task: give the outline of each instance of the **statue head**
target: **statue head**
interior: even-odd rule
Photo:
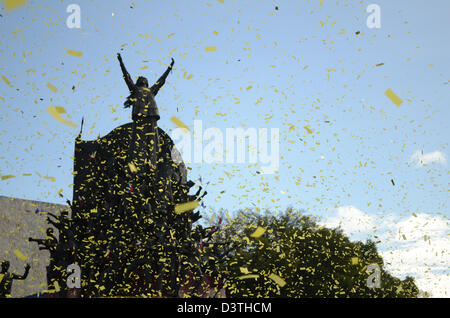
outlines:
[[[141,87],[149,88],[148,87],[148,82],[147,78],[141,76],[139,77],[138,78],[136,82],[136,86]]]
[[[9,261],[5,261],[1,263],[1,271],[5,273],[6,272],[9,270],[10,265]]]

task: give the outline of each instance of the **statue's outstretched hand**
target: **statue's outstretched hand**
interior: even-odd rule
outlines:
[[[170,67],[172,68],[174,64],[174,60],[172,57]]]
[[[25,269],[30,269],[31,268],[30,264],[27,263],[25,267]]]
[[[117,53],[117,57],[119,61],[122,61],[122,58],[120,53]]]

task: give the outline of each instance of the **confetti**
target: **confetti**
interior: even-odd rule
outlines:
[[[209,47],[205,47],[205,52],[212,52],[217,51],[217,50],[216,46],[207,46]]]
[[[196,199],[195,201],[188,202],[180,204],[177,204],[175,207],[175,214],[182,214],[182,213],[196,209],[199,205],[199,203]]]
[[[169,119],[177,126],[177,127],[182,128],[189,130],[188,126],[185,124],[180,120],[177,117],[173,116]]]
[[[52,84],[47,82],[46,87],[53,91],[55,93],[59,90],[53,85]]]
[[[304,126],[304,129],[310,134],[311,134],[315,131],[311,129],[307,126]]]
[[[81,57],[82,56],[82,52],[78,51],[73,51],[75,50],[68,49],[67,52],[67,54],[77,57]]]
[[[247,279],[255,279],[259,278],[259,275],[255,274],[250,274],[248,275],[244,275],[239,277],[240,280]]]
[[[15,248],[14,253],[17,257],[23,261],[29,260],[27,259],[29,258],[22,253],[22,252],[17,249],[16,250]]]
[[[265,229],[261,227],[257,227],[257,228],[251,235],[250,233],[250,237],[254,238],[258,238],[262,236],[265,232],[266,231]]]
[[[3,75],[1,75],[2,80],[8,85],[6,86],[13,87],[7,78]]]
[[[136,173],[138,170],[134,163],[132,162],[131,161],[128,165],[130,169],[130,170],[132,173]]]
[[[398,97],[391,89],[387,89],[385,93],[385,94],[396,106],[400,106],[403,102],[403,100]]]
[[[26,4],[27,0],[3,0],[4,4],[4,8],[7,10],[13,10],[18,8]]]
[[[2,177],[1,175],[1,180],[6,180],[11,178],[15,178],[15,176],[13,175],[3,175]]]
[[[77,125],[74,123],[65,119],[60,115],[67,112],[66,111],[63,107],[57,106],[49,106],[48,108],[47,106],[47,111],[58,121],[63,124],[64,124],[73,128],[77,128]]]
[[[269,278],[275,282],[275,283],[281,287],[283,287],[287,284],[286,283],[282,278],[277,275],[273,273],[272,272],[269,276]]]

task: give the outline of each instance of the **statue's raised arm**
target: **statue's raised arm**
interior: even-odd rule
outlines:
[[[117,53],[117,57],[119,61],[120,65],[123,75],[123,77],[131,93],[132,90],[133,91],[135,85],[130,75],[126,69],[121,56],[120,53]]]
[[[173,57],[171,63],[167,69],[154,85],[151,88],[152,93],[155,97],[156,96],[159,90],[165,83],[165,81],[172,68],[174,64],[174,60]]]

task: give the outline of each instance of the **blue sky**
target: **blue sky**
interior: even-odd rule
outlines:
[[[448,16],[450,5],[448,1],[297,1],[229,1],[76,1],[30,1],[15,10],[0,12],[0,73],[10,84],[0,79],[0,176],[16,176],[0,180],[0,195],[62,203],[58,190],[71,200],[74,140],[79,130],[56,121],[47,111],[48,106],[63,106],[68,113],[62,115],[78,125],[85,118],[83,139],[90,140],[130,121],[130,111],[121,106],[128,93],[115,54],[120,51],[133,78],[143,74],[153,82],[163,73],[172,56],[175,60],[175,67],[157,98],[161,114],[160,127],[169,132],[176,127],[170,120],[173,115],[192,128],[194,120],[202,120],[204,128],[215,127],[224,132],[227,127],[280,128],[280,168],[278,174],[264,175],[255,173],[260,167],[247,164],[192,164],[188,175],[196,182],[201,175],[203,183],[210,182],[203,212],[208,218],[221,207],[231,212],[244,207],[277,210],[293,206],[335,225],[358,212],[369,216],[370,222],[388,232],[389,224],[407,224],[417,214],[425,222],[437,222],[433,232],[446,253],[449,210],[448,206],[449,172],[446,158],[448,154],[450,82]],[[73,2],[81,7],[81,29],[68,29],[66,7]],[[381,7],[381,28],[368,29],[366,8],[373,2]],[[398,107],[383,94],[389,87],[404,101]],[[445,286],[440,286],[440,291],[449,289],[449,274],[441,269],[437,273],[446,277]],[[417,239],[409,241],[416,254],[422,252]],[[81,58],[67,54],[68,49],[82,52]],[[363,226],[363,237],[374,235],[369,228]],[[215,46],[217,51],[207,52],[205,47]],[[57,88],[56,93],[47,87],[47,82]],[[435,263],[442,262],[443,257],[435,257]],[[358,226],[351,224],[349,233]],[[304,126],[314,131],[309,134]]]

